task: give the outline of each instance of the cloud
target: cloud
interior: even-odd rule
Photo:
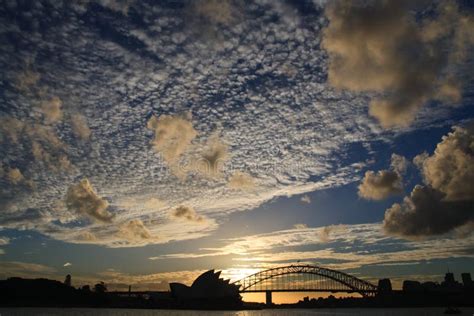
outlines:
[[[6,176],[10,183],[16,185],[24,181],[25,179],[23,175],[19,169],[17,168],[9,168],[7,172],[6,171]]]
[[[389,197],[393,195],[399,194],[403,192],[402,180],[398,172],[387,170],[381,170],[376,173],[372,171],[367,171],[361,183],[358,188],[358,192],[359,196],[366,199],[377,200],[381,200]]]
[[[407,238],[415,238],[443,234],[449,232],[455,228],[459,227],[474,221],[474,214],[472,211],[473,200],[462,201],[450,201],[445,199],[446,195],[438,190],[428,187],[417,185],[413,190],[410,196],[405,198],[402,204],[397,203],[387,210],[385,214],[383,223],[385,231],[390,234],[401,236]]]
[[[474,214],[471,209],[474,204],[474,155],[473,151],[474,137],[474,126],[471,121],[466,127],[453,127],[454,131],[443,137],[441,142],[437,146],[431,157],[426,152],[415,157],[414,162],[420,169],[426,186],[416,185],[410,196],[405,198],[402,204],[396,203],[385,212],[384,227],[388,233],[411,238],[443,234],[472,224],[474,220]]]
[[[331,225],[323,227],[285,230],[239,237],[222,241],[225,245],[214,248],[203,248],[194,253],[185,253],[163,254],[150,258],[150,260],[173,259],[188,259],[221,256],[232,256],[232,262],[248,263],[247,266],[268,268],[274,265],[283,264],[300,260],[313,264],[320,264],[328,268],[334,268],[340,270],[350,269],[377,264],[396,264],[402,262],[416,263],[427,258],[433,259],[459,258],[474,257],[474,254],[468,252],[472,247],[474,235],[462,240],[446,236],[433,240],[406,240],[385,236],[381,223],[371,224],[339,225]]]
[[[156,210],[161,209],[166,207],[166,202],[160,199],[152,197],[153,198],[148,199],[143,203],[143,207],[147,209],[152,209]]]
[[[133,240],[148,239],[152,238],[152,236],[149,230],[147,229],[142,221],[138,219],[136,219],[128,222],[120,226],[119,232],[119,236],[123,237],[129,240]]]
[[[213,135],[215,136],[211,136],[202,152],[200,158],[196,162],[196,169],[202,173],[209,176],[216,176],[220,175],[224,164],[228,157],[228,146],[219,139],[217,135]]]
[[[346,226],[344,225],[328,225],[319,230],[318,235],[319,238],[321,242],[326,243],[328,243],[330,240],[331,242],[331,235],[336,232],[340,233],[344,231]]]
[[[27,68],[27,69],[17,74],[17,76],[14,84],[17,89],[23,92],[27,91],[30,88],[36,85],[36,84],[40,78],[40,74],[30,69],[29,64]]]
[[[424,161],[429,157],[429,155],[426,151],[422,153],[417,155],[413,158],[413,164],[417,167],[421,169],[423,166]]]
[[[311,200],[310,196],[306,195],[303,195],[300,200],[301,200],[301,202],[308,204],[312,203],[311,202]]]
[[[254,179],[249,174],[238,171],[236,171],[230,178],[228,184],[229,187],[233,189],[247,190],[251,190],[255,185]]]
[[[165,210],[168,206],[167,202],[161,199],[154,197],[145,196],[141,198],[127,198],[127,197],[120,199],[115,200],[115,204],[122,208],[130,210],[136,210],[152,212],[157,212],[163,210]]]
[[[408,161],[404,156],[398,155],[394,153],[393,153],[391,157],[391,169],[399,173],[400,174],[404,174],[406,171],[408,167],[409,162]]]
[[[66,267],[71,266],[73,265],[69,262],[66,262],[66,264],[65,262],[63,266]]]
[[[11,141],[11,142],[15,144],[18,143],[19,138],[22,136],[22,131],[25,126],[25,124],[21,121],[15,118],[7,116],[3,117],[4,116],[0,117],[0,140],[3,142],[7,140],[7,139]]]
[[[111,10],[122,13],[123,15],[127,16],[131,5],[136,1],[132,0],[99,0],[99,3],[103,6]]]
[[[453,102],[457,103],[461,101],[462,97],[462,88],[458,82],[453,82],[450,80],[448,80],[442,84],[441,85],[438,89],[437,93],[436,94],[436,99],[438,99],[446,103]]]
[[[450,65],[461,62],[466,48],[473,43],[473,35],[468,30],[473,28],[473,18],[460,14],[454,2],[442,2],[437,9],[438,18],[427,17],[417,21],[413,13],[417,8],[418,3],[406,1],[373,1],[365,4],[351,1],[337,1],[327,4],[326,14],[329,19],[329,25],[324,32],[323,46],[329,54],[330,60],[328,78],[331,85],[337,88],[359,91],[368,91],[377,92],[384,95],[371,100],[369,114],[378,119],[382,126],[389,127],[396,125],[403,126],[410,124],[421,107],[429,100],[437,97],[438,91],[446,91],[443,98],[452,97],[458,100],[459,92],[455,89],[459,84],[445,74]]]
[[[33,140],[31,144],[31,149],[33,156],[37,161],[45,163],[47,167],[51,170],[58,172],[62,170],[65,171],[70,171],[72,168],[72,164],[68,158],[65,154],[57,153],[55,150],[47,149],[47,147],[40,144],[40,142]]]
[[[36,160],[45,164],[50,170],[59,171],[70,171],[73,167],[66,154],[67,148],[65,143],[59,138],[54,129],[49,126],[42,125],[30,120],[21,120],[8,116],[0,117],[0,144],[9,142],[14,153],[16,148],[21,148],[20,155],[17,151],[15,154],[16,157],[20,156],[24,159],[31,159],[30,152]]]
[[[79,114],[75,114],[71,116],[71,121],[72,129],[76,137],[77,137],[83,140],[86,140],[90,138],[91,132],[86,119],[83,115]]]
[[[152,144],[157,152],[161,153],[166,162],[170,165],[175,165],[181,156],[187,149],[193,139],[197,136],[197,132],[193,127],[192,122],[190,122],[190,117],[184,117],[177,115],[161,115],[160,117],[152,116],[147,123],[147,128],[154,131],[154,137]]]
[[[82,232],[78,234],[77,239],[78,241],[91,242],[93,243],[94,242],[98,241],[98,238],[93,234],[89,232]]]
[[[46,121],[53,123],[59,121],[62,117],[63,113],[61,108],[62,106],[62,102],[60,98],[56,96],[55,96],[50,99],[41,103],[41,110],[44,115],[46,119]]]
[[[297,223],[299,224],[294,224],[293,227],[295,229],[304,229],[308,228],[307,224]]]
[[[211,23],[221,23],[226,24],[230,22],[234,17],[234,12],[231,0],[199,0],[191,2],[193,3],[192,10],[199,16],[203,18],[207,21]]]
[[[70,186],[67,192],[65,199],[66,206],[70,210],[86,216],[98,222],[110,222],[114,216],[111,213],[107,211],[108,203],[105,199],[99,197],[92,187],[88,179],[83,179],[78,184]]]
[[[322,30],[327,23],[320,9],[304,12],[304,19],[291,7],[262,1],[244,7],[251,19],[243,19],[234,24],[210,22],[220,36],[215,49],[209,50],[210,43],[183,26],[183,10],[172,9],[166,4],[151,5],[146,1],[132,7],[134,19],[102,9],[114,38],[104,39],[100,31],[80,22],[86,12],[77,10],[77,4],[67,7],[55,6],[55,12],[68,17],[67,27],[58,29],[38,28],[38,36],[33,36],[14,20],[9,24],[4,35],[13,40],[5,43],[3,52],[16,52],[15,37],[24,41],[17,54],[0,54],[1,63],[6,66],[7,80],[14,82],[19,69],[25,69],[16,56],[32,55],[45,56],[52,49],[48,43],[54,42],[57,54],[63,57],[66,67],[53,59],[37,58],[33,69],[49,69],[27,94],[10,85],[5,86],[4,108],[8,109],[10,126],[0,125],[2,161],[18,168],[39,185],[34,193],[12,194],[11,213],[2,212],[0,220],[11,227],[32,229],[53,238],[72,243],[94,243],[110,247],[129,247],[155,243],[155,239],[127,241],[116,236],[120,224],[141,218],[151,234],[160,238],[156,243],[197,238],[210,235],[231,213],[253,209],[280,196],[300,196],[309,192],[348,184],[359,179],[359,172],[347,158],[349,144],[363,143],[367,148],[372,142],[391,141],[394,134],[387,134],[367,115],[365,94],[349,93],[327,88],[327,55],[320,44]],[[225,165],[236,169],[222,171],[229,178],[234,170],[241,170],[252,176],[256,184],[249,191],[231,190],[223,178],[211,180],[192,175],[181,181],[163,165],[171,165],[164,159],[157,159],[156,145],[143,146],[156,137],[174,143],[158,132],[172,130],[177,139],[195,129],[195,136],[177,157],[182,161],[198,155],[206,137],[219,127],[219,135],[233,152]],[[81,175],[93,176],[93,186],[113,205],[106,209],[116,216],[117,222],[106,226],[76,220],[64,226],[62,218],[78,217],[83,214],[65,209],[61,212],[51,210],[57,200],[62,200],[72,180]],[[63,116],[70,115],[68,122],[46,126],[38,123],[43,114],[31,110],[33,105],[38,110],[42,96],[30,94],[40,89],[45,91],[44,97],[60,96],[63,101]],[[51,157],[65,156],[75,165],[69,173],[51,172],[50,166],[60,165],[57,159],[32,161],[32,139]],[[93,134],[94,142],[80,142],[72,133],[72,114],[79,110],[85,116]],[[207,221],[203,223],[169,220],[172,206],[185,205],[197,210]],[[193,128],[174,130],[173,126],[160,129],[158,124],[164,113],[173,118],[180,117]],[[424,129],[453,117],[444,115],[449,109],[444,112],[419,113]],[[46,18],[47,12],[36,6],[25,8],[25,14],[39,20]],[[142,204],[153,196],[165,200],[165,207],[153,208]],[[151,130],[144,128],[144,119],[152,110],[157,116]],[[124,198],[138,202],[125,208],[118,202]],[[185,109],[193,113],[192,119],[178,115]],[[135,17],[148,22],[138,27],[133,22]],[[1,190],[14,190],[4,181]],[[64,36],[78,40],[65,43]],[[71,106],[71,113],[66,113],[66,103]],[[206,22],[202,16],[193,21]],[[32,52],[24,47],[36,47]]]
[[[474,200],[474,141],[474,122],[470,122],[466,127],[454,127],[454,131],[443,137],[441,142],[437,146],[432,156],[423,156],[417,159],[420,166],[425,183],[438,190],[446,194],[446,199],[451,200]]]
[[[33,278],[34,277],[43,277],[54,274],[57,271],[55,269],[44,265],[34,263],[30,263],[14,261],[7,262],[0,262],[0,278],[5,279],[12,276],[19,277]]]
[[[10,243],[10,239],[7,237],[0,237],[0,246],[4,246],[9,244]]]
[[[107,284],[109,291],[110,289],[117,290],[128,290],[128,286],[131,285],[134,290],[154,290],[165,291],[169,290],[169,283],[173,282],[177,282],[190,285],[197,277],[205,271],[200,270],[164,272],[149,274],[130,274],[118,271],[109,270],[98,273],[100,277]]]
[[[202,216],[198,215],[194,209],[190,207],[184,206],[180,206],[178,207],[172,211],[172,216],[176,218],[183,219],[185,219],[189,221],[201,222],[205,219]]]

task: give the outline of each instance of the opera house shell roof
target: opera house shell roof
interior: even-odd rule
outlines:
[[[215,299],[232,298],[240,300],[239,289],[239,285],[230,284],[229,280],[225,280],[219,277],[221,272],[214,272],[214,270],[209,270],[198,277],[191,286],[189,286],[179,283],[170,283],[171,292],[173,297],[180,300],[203,299]]]

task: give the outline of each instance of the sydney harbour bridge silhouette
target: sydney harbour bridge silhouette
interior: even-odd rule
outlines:
[[[333,292],[358,293],[364,297],[369,297],[374,296],[377,292],[377,286],[348,274],[339,271],[311,265],[291,265],[285,266],[277,267],[261,271],[234,282],[239,288],[239,293],[255,293],[262,292],[266,293],[266,304],[272,304],[272,292]]]
[[[328,292],[335,293],[339,292],[352,293],[357,293],[364,297],[374,297],[377,293],[377,287],[369,282],[339,271],[325,268],[313,265],[288,265],[267,269],[248,276],[232,283],[230,283],[238,287],[239,293],[266,293],[266,305],[272,304],[272,292]],[[142,295],[151,294],[154,292],[148,291],[138,291],[130,292],[130,288],[128,292],[122,292],[118,291],[113,293],[120,295]],[[209,271],[214,273],[214,269]]]

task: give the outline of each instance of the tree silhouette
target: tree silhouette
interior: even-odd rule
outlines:
[[[100,281],[102,282],[97,283],[94,287],[94,291],[97,293],[103,293],[107,292],[107,288],[104,282]]]
[[[68,274],[65,279],[64,284],[68,286],[72,286],[71,276],[72,275]]]
[[[82,286],[81,290],[85,292],[90,292],[91,290],[89,285],[85,285],[83,286]]]

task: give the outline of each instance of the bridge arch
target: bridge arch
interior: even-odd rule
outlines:
[[[305,292],[315,291],[326,292],[346,292],[350,293],[355,292],[360,294],[364,297],[374,296],[377,291],[377,287],[369,282],[339,271],[311,265],[291,265],[289,266],[277,267],[261,271],[233,283],[241,287],[239,289],[240,293],[261,292],[298,292],[296,291]],[[305,281],[305,285],[298,287],[289,287],[290,275],[301,275],[306,277]],[[281,279],[276,284],[265,282],[272,279]]]

